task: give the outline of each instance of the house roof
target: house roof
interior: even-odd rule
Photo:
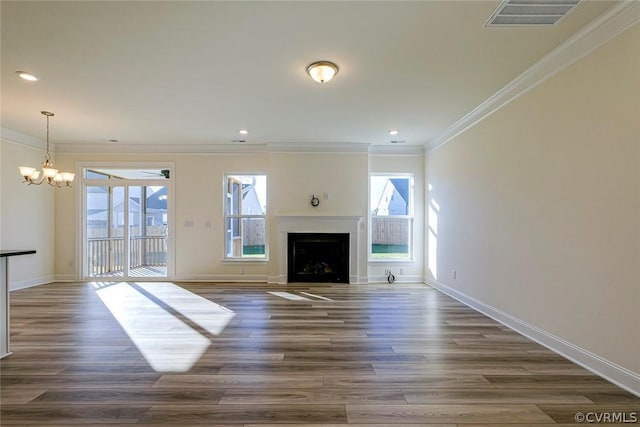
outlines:
[[[401,179],[397,178],[393,178],[389,180],[398,192],[405,202],[409,203],[409,180],[405,178]]]

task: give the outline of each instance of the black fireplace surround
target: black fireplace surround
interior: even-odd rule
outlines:
[[[288,246],[288,282],[317,282],[340,283],[349,283],[349,233],[288,233],[287,240]]]

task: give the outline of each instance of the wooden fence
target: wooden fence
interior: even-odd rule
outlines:
[[[372,229],[371,233],[372,239],[372,244],[377,245],[406,245],[409,240],[409,224],[412,219],[406,218],[396,218],[372,216],[371,225]]]

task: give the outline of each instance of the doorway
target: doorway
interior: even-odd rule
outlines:
[[[165,278],[169,276],[171,254],[170,224],[171,214],[170,203],[171,177],[169,169],[137,169],[85,168],[84,173],[83,191],[84,195],[83,224],[83,277],[90,279],[119,278],[126,279]]]

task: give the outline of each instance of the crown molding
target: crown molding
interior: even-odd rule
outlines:
[[[44,140],[28,135],[5,128],[0,128],[0,139],[10,142],[24,145],[28,146],[42,150],[46,150],[46,143]]]
[[[304,143],[230,144],[128,144],[124,143],[102,144],[78,143],[57,143],[51,153],[78,154],[150,154],[167,154],[196,155],[203,154],[230,155],[278,153],[364,153],[386,155],[423,155],[425,151],[423,145],[406,145],[400,146],[378,145],[372,145],[368,143]],[[39,139],[18,132],[3,128],[1,138],[8,141],[30,146],[44,150],[45,142]]]
[[[369,154],[376,155],[424,155],[425,151],[424,145],[371,145],[369,148]]]
[[[564,42],[551,51],[532,66],[486,100],[441,133],[427,142],[425,146],[428,152],[437,149],[507,104],[590,53],[640,21],[640,0],[624,0],[584,27]]]
[[[56,148],[56,153],[77,154],[86,154],[90,153],[109,154],[117,153],[134,154],[186,154],[246,154],[267,153],[267,146],[259,144],[240,144],[235,145],[211,144],[128,144],[124,143],[100,144],[69,143],[65,144],[59,143]]]
[[[268,152],[271,153],[368,153],[369,149],[369,143],[270,143],[268,146]]]

